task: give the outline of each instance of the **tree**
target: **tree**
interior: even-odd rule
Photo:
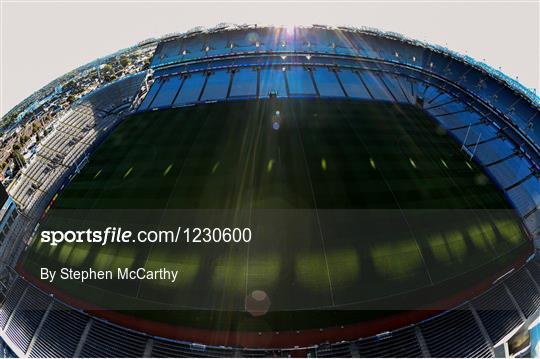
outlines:
[[[109,64],[105,64],[102,68],[102,72],[105,74],[109,74],[112,73],[113,69],[111,65]]]
[[[25,163],[25,160],[21,153],[17,150],[14,150],[12,153],[12,157],[14,161],[16,171],[17,170],[21,168],[24,167]]]
[[[41,124],[37,121],[32,124],[32,131],[33,133],[37,133],[40,129],[41,128]]]
[[[75,86],[75,82],[73,80],[69,80],[64,86],[65,88],[69,89]]]
[[[150,65],[150,61],[151,61],[150,59],[146,59],[143,64],[143,68],[141,69],[145,70],[148,69]]]
[[[130,63],[129,58],[128,60],[127,56],[124,55],[120,57],[119,61],[120,65],[124,68],[127,67]]]

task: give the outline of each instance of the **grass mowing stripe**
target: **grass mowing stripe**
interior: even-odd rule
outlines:
[[[327,163],[325,158],[322,158],[321,161],[321,167],[323,171],[326,171],[327,167]]]
[[[133,170],[133,166],[129,168],[126,172],[123,177],[125,179],[128,175],[129,177],[129,175],[132,171]]]
[[[220,165],[220,161],[216,162],[212,169],[212,174],[214,174],[219,166]]]
[[[173,164],[171,164],[164,170],[163,175],[163,176],[167,176],[168,172],[169,173],[173,166]]]

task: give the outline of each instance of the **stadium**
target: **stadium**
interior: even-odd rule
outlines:
[[[252,357],[260,356],[361,357],[496,357],[525,354],[516,343],[537,325],[540,313],[540,101],[536,94],[491,67],[442,47],[367,28],[326,27],[268,27],[226,25],[166,36],[158,41],[148,69],[115,80],[88,93],[72,105],[39,146],[36,158],[7,190],[20,212],[11,239],[19,245],[2,269],[2,303],[0,309],[0,335],[16,356],[26,357]],[[102,245],[66,241],[53,246],[37,240],[44,230],[95,230],[172,231],[180,225],[188,231],[178,231],[184,240],[158,243],[143,240]],[[42,268],[113,271],[146,270],[128,280],[99,280],[97,271],[81,282],[70,273],[64,281],[40,280]],[[164,275],[178,270],[178,276],[156,281],[145,278]],[[224,242],[225,228],[239,239]],[[206,237],[198,228],[218,228]]]

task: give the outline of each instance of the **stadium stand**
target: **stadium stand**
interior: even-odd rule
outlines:
[[[25,216],[20,220],[26,222],[20,227],[33,228],[35,224],[55,194],[78,170],[80,166],[84,164],[85,158],[120,120],[122,114],[129,110],[147,74],[143,72],[138,74],[131,75],[104,86],[90,93],[80,100],[60,119],[54,123],[51,131],[38,147],[35,159],[24,168],[20,179],[10,189],[10,194],[16,202],[19,209],[25,212]],[[13,238],[25,238],[18,231]],[[17,254],[12,259],[17,259]]]
[[[531,317],[540,305],[540,296],[535,287],[533,280],[525,270],[523,270],[510,277],[506,282],[506,284],[514,296],[514,298],[525,317]]]
[[[317,348],[317,357],[353,357],[350,343],[346,342],[341,342],[343,343],[339,343],[324,345],[322,345]]]
[[[487,292],[453,309],[413,325],[355,341],[323,344],[303,348],[257,349],[213,346],[154,337],[109,323],[68,306],[43,292],[20,276],[12,277],[9,283],[2,283],[9,286],[9,292],[0,308],[0,319],[1,333],[11,339],[19,353],[32,357],[140,357],[144,356],[161,357],[266,357],[273,356],[286,357],[298,353],[314,357],[495,357],[494,347],[505,337],[521,328],[533,314],[534,307],[540,298],[540,259],[537,255],[525,265],[492,286]]]
[[[538,122],[538,98],[510,79],[482,64],[448,50],[408,39],[393,33],[381,33],[373,29],[331,28],[322,27],[285,29],[269,29],[247,26],[251,41],[247,41],[234,26],[197,36],[191,35],[172,37],[158,45],[152,64],[154,82],[138,109],[143,111],[191,105],[211,101],[229,101],[262,98],[274,94],[278,97],[291,97],[349,98],[417,104],[430,114],[462,145],[462,149],[483,166],[494,181],[506,192],[509,199],[520,214],[529,232],[536,238],[540,229],[538,210],[540,203],[540,170],[539,139],[533,121]],[[207,46],[213,51],[203,52]]]
[[[87,156],[127,113],[203,104],[208,102],[276,98],[309,98],[371,100],[413,104],[427,111],[440,127],[458,142],[464,152],[480,165],[505,194],[518,213],[531,236],[540,249],[540,122],[538,97],[515,81],[488,66],[444,48],[371,29],[312,27],[295,29],[223,26],[206,32],[199,30],[162,39],[155,52],[150,71],[124,78],[91,93],[79,101],[61,119],[40,146],[35,160],[27,166],[10,193],[31,220],[39,218],[57,191],[63,187],[84,163]],[[329,343],[300,348],[261,349],[204,345],[151,336],[112,324],[77,310],[42,292],[20,276],[4,276],[7,291],[0,309],[1,335],[10,341],[19,354],[35,357],[44,356],[128,357],[151,356],[159,357],[286,356],[293,354],[326,357],[493,357],[497,347],[540,312],[540,260],[537,255],[490,287],[488,291],[458,307],[404,328],[349,342]],[[29,238],[31,234],[25,232],[20,238]]]
[[[209,347],[202,345],[195,345],[192,343],[185,343],[172,341],[161,338],[156,338],[153,343],[152,352],[153,357],[233,357],[234,351],[232,348],[220,347]]]
[[[47,318],[43,323],[41,330],[35,336],[35,341],[30,353],[30,357],[70,357],[74,356],[78,344],[78,340],[82,335],[89,320],[87,316],[80,312],[64,305],[54,300],[53,305],[48,314]],[[59,338],[65,338],[60,341]]]
[[[362,339],[354,343],[354,347],[356,348],[356,356],[363,357],[421,357],[423,354],[419,343],[417,339],[416,326],[411,326],[390,332],[382,333],[382,334],[368,338]]]
[[[6,293],[6,298],[4,301],[0,315],[0,328],[5,329],[11,316],[17,305],[19,300],[25,291],[28,283],[21,278],[17,278],[13,283],[9,291],[9,297]]]
[[[429,352],[432,357],[488,357],[493,355],[492,349],[489,344],[483,336],[479,326],[475,321],[475,317],[467,304],[463,306],[442,314],[424,322],[420,326],[424,338],[427,346],[430,350]],[[462,345],[468,341],[468,345]]]
[[[9,325],[5,330],[7,335],[18,347],[21,351],[26,352],[32,340],[33,336],[41,321],[52,299],[51,297],[46,295],[35,287],[29,286],[24,295],[20,300],[14,316]]]
[[[476,309],[480,318],[484,325],[493,343],[497,343],[521,324],[522,316],[519,309],[514,304],[510,295],[503,284],[499,284],[491,289],[483,296],[473,301],[473,305]]]
[[[35,199],[32,195],[36,192],[52,192],[46,185],[52,182],[52,178],[62,177],[66,170],[72,167],[95,142],[112,128],[119,118],[118,113],[130,106],[141,85],[146,73],[142,73],[127,77],[107,85],[87,95],[76,103],[71,110],[55,123],[52,131],[39,146],[36,159],[25,168],[22,175],[24,179],[11,188],[11,193],[19,205],[23,209],[32,207]]]
[[[102,320],[94,319],[91,326],[86,340],[79,355],[74,355],[76,356],[93,358],[110,356],[117,357],[142,357],[145,351],[147,338],[143,334],[131,331],[108,323]],[[115,343],[111,343],[110,338],[123,338]]]

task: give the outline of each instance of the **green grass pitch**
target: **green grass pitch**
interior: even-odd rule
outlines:
[[[177,283],[153,281],[91,281],[85,284],[69,281],[54,282],[55,287],[69,296],[146,319],[205,328],[244,330],[278,330],[339,324],[365,320],[444,299],[453,294],[472,287],[532,250],[532,246],[502,194],[431,118],[415,107],[381,103],[290,99],[286,100],[221,103],[137,114],[127,117],[91,156],[89,162],[60,195],[41,228],[118,224],[109,214],[130,210],[137,211],[139,220],[157,228],[175,210],[224,209],[252,216],[253,239],[249,244],[181,245],[119,245],[101,246],[64,244],[54,247],[34,241],[22,262],[25,271],[38,278],[41,266],[107,269],[122,267],[168,268],[181,270]],[[256,290],[265,291],[271,303],[267,314],[256,318],[245,312],[246,297]],[[92,219],[85,213],[73,209],[91,209]],[[222,217],[221,225],[230,225],[229,218]]]

